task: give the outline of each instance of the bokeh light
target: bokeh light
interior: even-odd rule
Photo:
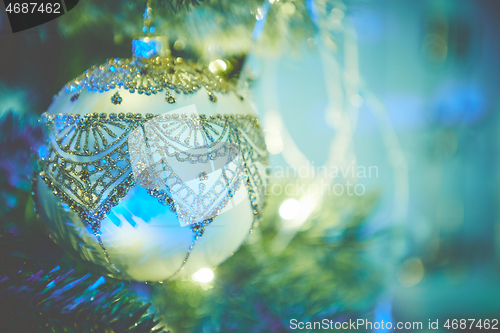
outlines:
[[[207,283],[213,280],[214,276],[214,274],[212,270],[208,268],[203,268],[194,273],[192,277],[194,281],[202,283]]]

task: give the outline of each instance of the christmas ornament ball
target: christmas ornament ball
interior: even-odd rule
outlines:
[[[247,102],[236,93],[233,85],[210,72],[206,67],[178,58],[158,56],[156,48],[146,44],[150,51],[144,56],[144,48],[131,59],[112,59],[100,66],[93,67],[64,87],[56,96],[43,118],[48,130],[47,153],[40,158],[41,171],[35,180],[34,196],[37,212],[53,240],[73,257],[103,274],[117,278],[140,281],[161,281],[187,277],[204,268],[215,268],[238,249],[260,217],[265,199],[267,153],[259,123]]]

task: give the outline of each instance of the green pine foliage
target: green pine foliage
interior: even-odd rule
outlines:
[[[381,290],[383,278],[381,271],[375,265],[368,251],[375,243],[378,236],[364,235],[364,223],[372,212],[378,196],[374,194],[361,197],[327,196],[308,220],[286,246],[280,242],[290,236],[282,231],[278,208],[286,196],[271,196],[262,222],[248,240],[232,257],[215,269],[215,279],[210,283],[199,284],[188,281],[175,281],[155,287],[153,302],[160,313],[168,314],[164,322],[172,332],[289,332],[290,320],[295,318],[304,321],[320,321],[324,319],[338,321],[371,316],[375,300]]]
[[[263,51],[268,53],[272,51],[280,52],[291,44],[298,45],[314,35],[315,30],[306,1],[282,0],[269,2],[258,0],[207,0],[203,1],[187,0],[153,0],[150,5],[153,10],[153,25],[155,29],[153,35],[165,36],[169,39],[173,54],[185,57],[192,57],[207,62],[219,57],[227,59],[245,56],[251,48],[254,52]],[[58,19],[58,26],[63,36],[74,37],[83,32],[96,29],[105,32],[112,32],[115,44],[128,43],[135,38],[152,35],[149,31],[146,35],[142,32],[144,11],[146,6],[146,1],[119,0],[102,1],[96,0],[86,0],[80,2],[72,11]],[[329,0],[324,5],[327,11],[341,3]],[[258,32],[254,36],[254,30],[259,20],[261,27],[257,28]],[[255,45],[256,36],[259,35],[259,44]]]

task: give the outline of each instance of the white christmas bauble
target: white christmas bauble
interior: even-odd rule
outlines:
[[[41,172],[36,180],[35,199],[37,211],[52,238],[72,256],[106,274],[117,278],[141,281],[162,281],[188,276],[204,268],[215,268],[237,250],[260,217],[264,202],[266,179],[267,154],[261,129],[247,102],[235,93],[232,85],[213,74],[206,68],[177,58],[160,57],[144,58],[135,57],[129,60],[114,59],[101,66],[92,68],[63,88],[44,115],[44,120],[49,129],[48,154],[41,158]]]

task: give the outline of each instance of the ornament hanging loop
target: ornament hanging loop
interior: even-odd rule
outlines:
[[[168,42],[166,37],[155,36],[156,30],[154,23],[153,10],[151,6],[153,1],[151,0],[147,0],[146,7],[143,16],[143,24],[142,31],[146,36],[132,40],[132,52],[135,58],[150,58],[158,56],[165,57],[170,55],[170,51],[168,47]]]
[[[153,24],[154,24],[153,10],[151,6],[152,0],[147,0],[145,11],[143,15],[143,24],[142,31],[149,36],[155,33],[156,29]]]

